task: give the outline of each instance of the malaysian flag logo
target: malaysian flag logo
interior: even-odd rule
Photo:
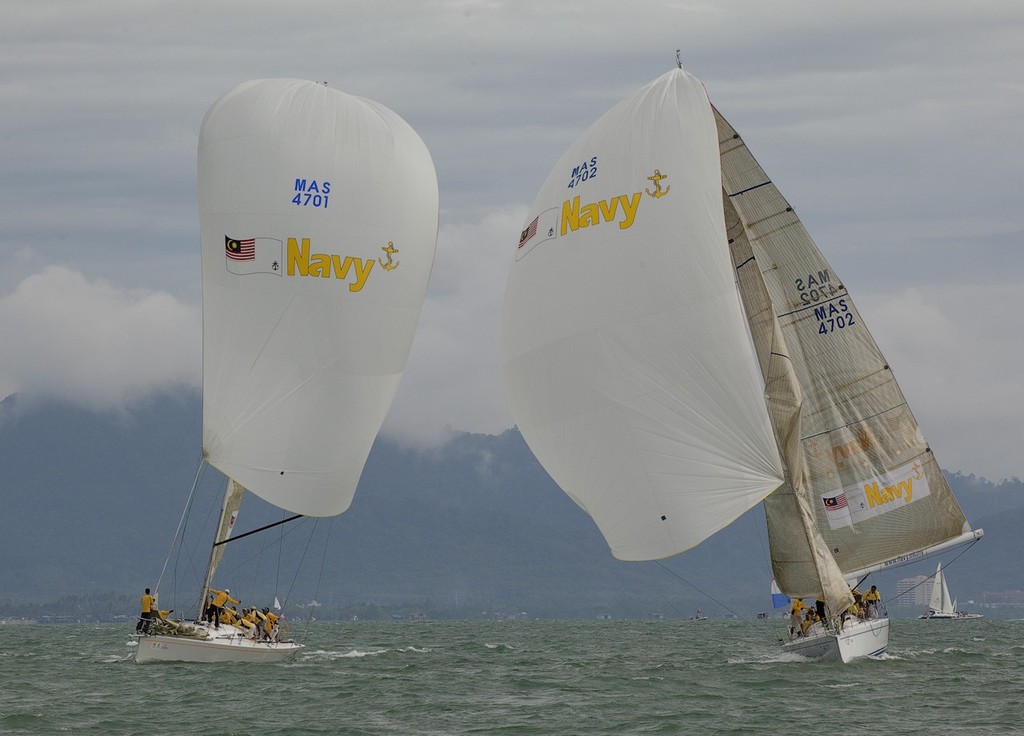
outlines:
[[[526,228],[522,230],[516,254],[516,260],[520,259],[539,244],[557,237],[558,218],[559,210],[555,207],[542,212],[530,222]]]
[[[522,231],[518,247],[521,248],[536,234],[538,223],[540,218],[538,217],[534,219],[526,229]]]
[[[281,275],[282,268],[283,242],[277,239],[262,237],[235,238],[225,235],[225,264],[228,271],[237,275],[246,275],[260,273]]]
[[[235,239],[225,236],[225,252],[228,259],[236,261],[247,261],[254,260],[256,256],[256,249],[255,238],[239,239]]]
[[[832,497],[823,497],[822,500],[825,507],[826,511],[834,511],[847,508],[848,506],[845,491],[836,496]]]

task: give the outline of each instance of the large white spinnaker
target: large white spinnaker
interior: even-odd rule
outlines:
[[[382,105],[309,81],[279,79],[244,82],[218,100],[207,113],[200,132],[198,166],[204,309],[203,450],[207,462],[272,504],[299,514],[321,516],[340,514],[349,506],[367,456],[401,378],[423,302],[435,251],[438,220],[438,187],[432,160],[421,139],[400,117]]]
[[[724,229],[718,142],[712,109],[700,81],[676,68],[624,99],[587,130],[557,163],[530,210],[507,280],[503,323],[504,379],[509,408],[532,451],[559,486],[594,518],[616,558],[630,560],[659,559],[688,549],[733,521],[781,484],[782,470],[737,292]]]

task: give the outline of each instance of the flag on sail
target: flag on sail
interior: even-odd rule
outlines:
[[[281,276],[281,266],[283,258],[283,242],[277,239],[260,237],[241,238],[235,238],[225,235],[225,261],[228,272],[238,275],[247,275],[257,273],[267,273]]]
[[[543,211],[527,224],[521,233],[516,254],[516,260],[521,258],[540,243],[554,239],[557,235],[559,208],[550,208]]]

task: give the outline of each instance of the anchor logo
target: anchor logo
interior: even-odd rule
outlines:
[[[653,175],[646,179],[654,183],[655,189],[653,192],[649,189],[645,189],[645,192],[650,196],[657,198],[664,196],[670,191],[670,185],[666,186],[663,191],[660,182],[668,177],[661,174],[660,170],[656,168]]]
[[[393,261],[392,258],[393,254],[398,253],[398,249],[394,248],[393,241],[388,241],[388,245],[380,249],[385,253],[387,258],[386,262],[378,258],[378,261],[387,272],[395,269],[400,265],[400,261]]]

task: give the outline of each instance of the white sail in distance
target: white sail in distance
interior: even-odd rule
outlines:
[[[308,81],[279,79],[244,82],[217,101],[204,118],[199,141],[198,170],[203,286],[203,454],[208,463],[275,506],[300,514],[326,517],[348,508],[371,446],[389,408],[403,372],[423,302],[435,252],[438,222],[438,188],[433,162],[423,142],[406,122],[381,104]]]

